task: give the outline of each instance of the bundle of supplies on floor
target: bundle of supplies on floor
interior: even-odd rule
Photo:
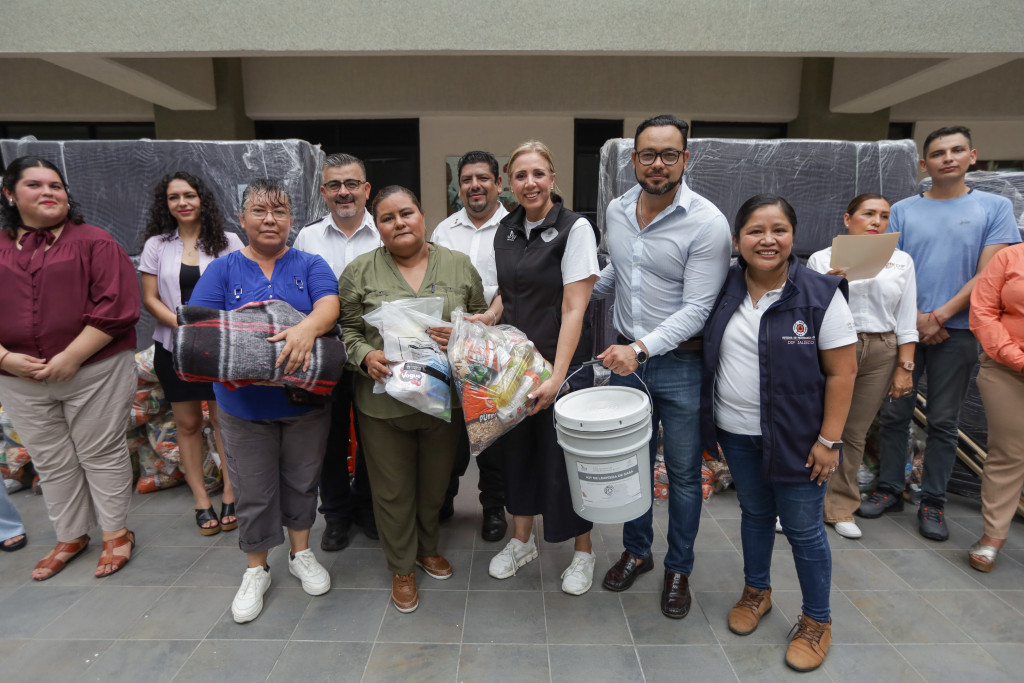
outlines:
[[[401,402],[411,406],[422,412],[451,422],[451,373],[447,355],[426,331],[431,328],[452,326],[442,319],[444,302],[441,297],[426,297],[384,302],[381,307],[362,316],[365,321],[379,330],[383,340],[383,354],[390,364],[391,374],[383,384],[374,383],[373,393],[386,393]]]
[[[472,454],[477,455],[525,418],[534,402],[527,396],[552,374],[552,365],[543,358],[523,332],[509,325],[488,326],[482,323],[466,321],[462,310],[458,309],[452,313],[452,331],[448,346],[448,355],[461,399]]]
[[[1,405],[0,408],[0,433],[3,437],[0,441],[0,475],[7,490],[10,493],[32,485],[38,478],[31,463],[31,459],[27,449],[22,445],[9,416]]]

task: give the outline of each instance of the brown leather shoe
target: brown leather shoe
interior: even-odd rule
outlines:
[[[797,623],[790,632],[792,639],[787,651],[785,661],[790,668],[800,672],[806,672],[818,668],[822,663],[827,653],[832,640],[831,627],[831,618],[828,622],[820,623],[801,613]]]
[[[661,610],[664,615],[670,618],[679,619],[686,617],[690,609],[692,599],[688,586],[688,577],[684,574],[666,569],[664,577],[664,586],[661,599]]]
[[[654,566],[653,556],[642,558],[624,550],[617,563],[608,570],[602,583],[605,589],[616,592],[625,591],[631,587],[640,574],[650,571]]]
[[[404,575],[396,573],[393,577],[392,599],[397,609],[403,613],[409,613],[415,610],[418,606],[418,593],[414,573]]]
[[[451,578],[453,571],[452,567],[448,561],[440,555],[425,557],[417,557],[415,561],[416,565],[423,569],[431,577],[438,580],[445,580]]]
[[[750,634],[756,629],[761,618],[772,610],[771,593],[771,587],[761,590],[745,585],[740,599],[731,610],[728,617],[728,627],[733,633],[743,636]]]

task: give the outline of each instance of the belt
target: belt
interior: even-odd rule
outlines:
[[[703,348],[703,343],[702,338],[692,338],[681,343],[674,350],[685,351],[701,351]],[[633,344],[635,340],[631,340],[620,334],[616,336],[618,344],[627,345]]]

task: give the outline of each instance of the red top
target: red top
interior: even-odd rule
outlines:
[[[970,326],[986,354],[994,360],[1020,372],[1024,366],[1024,243],[1007,247],[996,253],[979,276],[972,293],[970,305]]]
[[[133,264],[125,252],[107,232],[95,226],[68,222],[50,249],[43,254],[42,267],[33,274],[22,269],[17,263],[18,249],[6,231],[0,232],[0,342],[7,350],[49,360],[66,348],[87,325],[113,336],[112,342],[86,360],[83,365],[97,362],[136,345],[135,325],[140,317],[141,298],[137,276]]]

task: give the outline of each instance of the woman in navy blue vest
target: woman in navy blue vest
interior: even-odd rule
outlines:
[[[563,452],[556,440],[551,406],[567,376],[572,390],[592,385],[593,375],[590,367],[573,375],[579,364],[591,358],[593,344],[585,313],[598,273],[596,230],[585,218],[566,209],[556,191],[554,165],[549,148],[535,139],[520,145],[511,155],[506,171],[519,206],[501,221],[494,239],[499,294],[479,319],[491,323],[495,318],[521,329],[553,367],[553,375],[530,395],[537,401],[528,417],[494,444],[503,465],[506,506],[514,519],[513,539],[490,561],[489,575],[500,580],[514,576],[521,567],[539,556],[533,533],[534,515],[543,515],[545,540],[552,544],[574,538],[574,557],[562,576],[562,591],[577,596],[591,588],[595,562],[590,539],[591,524],[573,511]]]
[[[739,210],[734,225],[734,243],[740,254],[739,264],[732,267],[704,329],[704,375],[702,385],[702,433],[708,453],[720,445],[733,476],[742,512],[741,530],[745,584],[741,598],[729,615],[729,629],[740,636],[750,634],[771,607],[770,567],[777,515],[792,547],[803,600],[802,610],[786,655],[786,664],[799,671],[809,671],[821,665],[831,641],[830,606],[831,556],[822,516],[827,482],[839,463],[842,431],[850,405],[857,370],[854,322],[848,305],[846,280],[814,272],[800,264],[792,252],[797,215],[782,197],[762,193],[746,201]]]

